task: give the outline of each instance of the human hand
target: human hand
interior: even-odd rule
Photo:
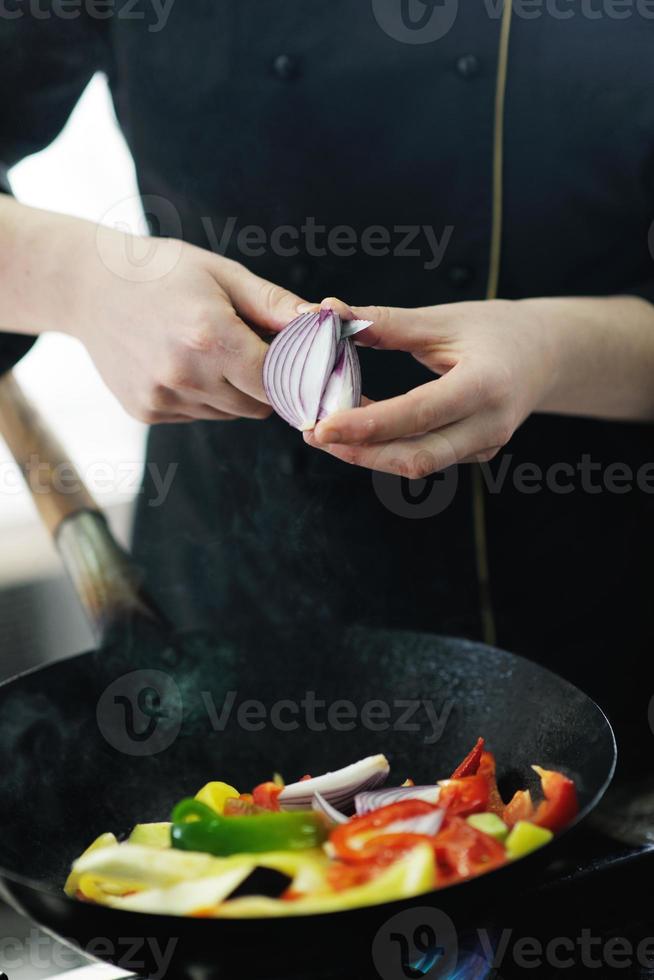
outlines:
[[[271,411],[262,385],[262,369],[267,347],[254,330],[278,331],[297,315],[299,297],[253,274],[238,263],[177,240],[138,237],[102,227],[92,243],[83,233],[73,255],[74,287],[66,290],[69,298],[60,329],[82,340],[105,382],[130,414],[147,423],[267,417]],[[148,260],[135,261],[135,255],[145,252]]]
[[[322,301],[346,318],[356,317],[374,321],[371,327],[357,335],[357,342],[379,349],[407,351],[439,377],[400,396],[376,403],[365,400],[361,407],[332,415],[304,437],[308,443],[350,463],[411,478],[422,478],[457,462],[491,460],[527,416],[545,402],[557,382],[558,363],[565,350],[561,330],[551,328],[538,301],[493,301],[460,303],[416,309],[349,307],[332,298]]]

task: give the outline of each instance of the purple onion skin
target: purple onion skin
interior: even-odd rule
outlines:
[[[395,802],[412,799],[423,799],[438,795],[439,787],[432,785],[427,786],[395,787],[372,791],[359,792],[355,798],[355,810],[357,815],[362,815]],[[436,804],[437,798],[429,801]]]
[[[361,400],[361,372],[356,346],[351,338],[341,338],[341,318],[331,309],[322,309],[318,313],[302,315],[292,320],[273,340],[264,359],[263,384],[270,404],[279,415],[292,426],[302,431],[313,429],[316,423],[337,411],[357,407]],[[331,330],[331,339],[326,341],[324,330]]]

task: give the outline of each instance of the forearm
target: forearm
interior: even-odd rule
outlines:
[[[539,318],[544,335],[549,336],[557,354],[550,359],[553,366],[551,381],[537,411],[621,420],[646,421],[654,420],[654,305],[632,295],[601,298],[547,298],[518,301],[530,306],[530,311]]]
[[[90,223],[74,218],[29,207],[6,195],[0,194],[0,331],[34,335],[50,330],[65,331],[71,303],[71,284],[74,280],[81,252],[94,246],[94,226]]]

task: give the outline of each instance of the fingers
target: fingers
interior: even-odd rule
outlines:
[[[271,413],[271,408],[237,391],[222,378],[208,396],[203,390],[174,390],[160,387],[150,401],[149,417],[142,420],[152,423],[166,421],[193,420],[227,421],[242,417],[257,419],[267,417]]]
[[[314,438],[318,444],[335,443],[376,443],[424,433],[440,429],[473,413],[480,403],[479,386],[471,382],[463,365],[459,365],[441,377],[416,388],[403,395],[354,409],[336,413],[317,425]]]
[[[440,430],[412,438],[375,444],[359,445],[319,444],[312,433],[305,433],[305,441],[309,444],[322,449],[345,462],[378,471],[397,475],[411,479],[421,479],[456,463],[484,454],[493,442],[482,416],[477,415],[444,427]],[[499,447],[492,449],[493,456]]]
[[[254,409],[253,401],[266,404],[266,396],[262,380],[264,360],[268,347],[236,314],[223,293],[219,293],[214,304],[202,310],[202,316],[193,329],[184,332],[171,353],[169,367],[163,372],[162,383],[175,391],[190,391],[202,394],[202,400],[218,409],[239,414],[239,406]],[[218,389],[223,377],[248,398],[238,404],[230,395],[223,404],[223,391],[218,401]]]
[[[444,326],[448,318],[446,313],[440,313],[450,307],[431,308],[427,310],[420,308],[413,309],[379,306],[351,306],[349,318],[363,319],[372,321],[372,325],[356,335],[357,343],[379,349],[392,350],[400,350],[413,353],[417,356],[426,346],[436,344],[441,338],[440,328]]]
[[[268,331],[279,331],[298,315],[298,307],[305,302],[295,294],[252,273],[243,266],[225,259],[226,266],[220,268],[219,281],[226,290],[238,314],[246,320]]]

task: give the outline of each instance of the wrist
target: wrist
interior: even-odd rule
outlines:
[[[654,416],[654,306],[638,297],[626,296],[603,297],[567,297],[526,300],[538,325],[539,334],[546,338],[550,378],[534,411],[628,420],[651,420]]]
[[[94,227],[82,220],[26,206],[6,196],[0,202],[0,234],[6,259],[0,272],[0,288],[3,294],[6,322],[3,326],[16,332],[35,335],[50,331],[67,332],[68,315],[73,303],[79,256],[82,251],[82,239],[87,229]]]
[[[516,302],[522,309],[525,323],[529,324],[531,328],[530,342],[537,352],[538,378],[534,411],[556,411],[555,406],[570,383],[570,364],[576,360],[575,347],[579,345],[580,340],[575,322],[576,312],[570,309],[566,298],[551,298],[546,297],[521,300]]]

